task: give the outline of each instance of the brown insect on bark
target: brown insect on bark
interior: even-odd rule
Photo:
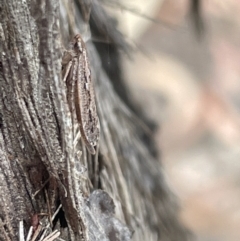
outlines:
[[[62,73],[63,79],[66,83],[67,89],[67,98],[70,110],[72,114],[76,111],[76,115],[78,122],[80,126],[81,136],[88,150],[91,154],[95,154],[95,148],[94,148],[97,144],[99,137],[99,124],[95,101],[95,97],[90,68],[86,47],[84,42],[78,33],[74,38],[71,44],[71,49],[65,52],[62,61]]]

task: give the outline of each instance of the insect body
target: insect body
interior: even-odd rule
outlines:
[[[95,148],[94,148],[97,144],[99,137],[99,126],[97,113],[95,101],[95,98],[88,57],[85,45],[80,35],[78,33],[74,38],[71,44],[71,49],[65,52],[62,61],[62,73],[63,79],[66,83],[67,89],[67,98],[70,110],[72,114],[76,111],[76,116],[80,126],[81,136],[87,148],[91,154],[95,154]]]

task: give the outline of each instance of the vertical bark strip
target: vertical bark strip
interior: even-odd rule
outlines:
[[[60,230],[62,240],[108,240],[112,241],[143,240],[191,240],[188,231],[178,222],[176,203],[164,181],[159,163],[142,138],[142,134],[147,135],[142,127],[141,120],[135,121],[136,117],[124,102],[120,99],[112,86],[114,75],[109,75],[105,64],[101,64],[109,47],[115,49],[111,67],[117,78],[121,75],[118,48],[127,50],[127,46],[113,19],[109,18],[102,7],[101,2],[78,0],[74,2],[67,0],[33,0],[0,0],[0,171],[0,240],[19,241],[19,225],[25,229],[20,231],[21,235],[25,230],[25,238],[31,225],[34,233],[41,229],[40,235],[44,236],[60,234],[55,230]],[[67,98],[68,91],[61,75],[62,67],[63,43],[67,43],[78,31],[84,37],[80,29],[87,25],[91,32],[107,39],[112,39],[110,43],[100,50],[90,40],[85,44],[89,55],[96,96],[96,103],[101,130],[99,152],[93,157],[87,153],[81,141],[81,136],[75,120],[71,113]],[[39,221],[32,223],[32,219],[37,216]],[[91,11],[90,22],[86,22]],[[120,82],[124,90],[124,82]],[[51,217],[55,218],[50,222]]]

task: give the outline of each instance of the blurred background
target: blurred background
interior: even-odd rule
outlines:
[[[240,241],[240,112],[240,0],[200,0],[200,17],[196,12],[196,5],[192,5],[195,0],[139,0],[127,1],[121,3],[132,11],[116,8],[115,13],[118,17],[120,26],[130,43],[136,44],[138,48],[131,59],[123,57],[125,76],[135,98],[143,107],[144,112],[158,124],[159,128],[155,134],[158,146],[161,151],[161,159],[166,175],[167,181],[178,198],[181,206],[180,220],[196,234],[198,241]],[[159,23],[147,20],[147,16],[159,21]],[[145,16],[138,16],[132,12],[137,12]]]

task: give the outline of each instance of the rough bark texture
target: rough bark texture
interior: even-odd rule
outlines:
[[[0,240],[25,240],[27,232],[32,225],[35,230],[39,225],[38,218],[44,227],[49,223],[49,219],[61,204],[62,206],[47,233],[57,229],[61,231],[60,238],[64,240],[149,240],[190,240],[189,232],[177,221],[177,209],[174,198],[165,184],[153,140],[139,117],[134,112],[140,115],[135,109],[121,76],[121,68],[119,62],[119,49],[127,51],[127,47],[121,34],[117,31],[114,20],[109,18],[102,8],[100,1],[91,1],[91,17],[88,23],[89,3],[80,0],[74,3],[67,0],[58,1],[0,0],[0,129]],[[101,135],[99,153],[95,156],[89,155],[80,139],[73,136],[73,124],[66,98],[66,87],[61,75],[61,61],[63,49],[75,33],[90,33],[89,32],[111,43],[94,46],[90,39],[87,44],[94,80],[98,111],[101,127]],[[25,238],[21,238],[18,230],[22,220],[25,233]],[[104,56],[111,53],[111,67],[105,64]],[[47,212],[47,216],[35,215]],[[87,32],[82,31],[90,26]],[[38,217],[36,222],[32,217]]]

